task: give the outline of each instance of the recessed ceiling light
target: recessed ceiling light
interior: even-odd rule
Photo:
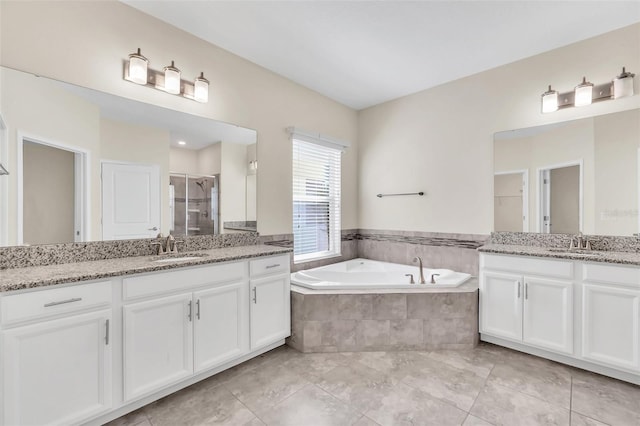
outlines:
[[[178,144],[181,145],[186,145],[186,142],[181,140],[182,141],[178,141]]]

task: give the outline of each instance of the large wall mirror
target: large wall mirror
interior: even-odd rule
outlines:
[[[193,235],[238,232],[256,230],[256,153],[257,133],[253,130],[143,103],[6,68],[0,66],[0,162],[10,174],[0,176],[0,245],[42,244],[153,237],[158,234]]]
[[[580,231],[588,234],[626,236],[637,235],[640,230],[639,204],[640,200],[640,109],[626,111],[537,127],[501,132],[494,134],[494,231],[507,231],[574,234]]]

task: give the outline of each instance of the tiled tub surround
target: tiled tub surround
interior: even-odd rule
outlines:
[[[291,294],[292,320],[292,335],[287,341],[288,345],[302,352],[341,352],[452,349],[470,349],[478,344],[478,279],[471,279],[457,288],[423,289],[407,290],[400,293],[396,290],[360,291],[353,290],[315,291],[293,286]]]
[[[0,269],[19,268],[70,263],[153,255],[158,250],[150,244],[156,239],[148,239],[116,240],[79,243],[50,244],[46,245],[0,247]],[[175,238],[185,242],[179,246],[179,250],[183,252],[229,247],[252,245],[258,244],[258,234],[253,232],[244,232],[242,233],[196,236],[179,236]]]
[[[469,273],[475,276],[478,272],[478,258],[476,249],[487,242],[489,236],[483,235],[378,230],[351,229],[342,231],[342,255],[338,257],[291,265],[292,272],[308,269],[357,258],[362,258],[409,265],[413,263],[414,257],[418,256],[422,258],[425,266],[431,268],[442,268]],[[293,247],[293,234],[282,234],[284,235],[261,236],[260,241],[265,244],[287,247]]]

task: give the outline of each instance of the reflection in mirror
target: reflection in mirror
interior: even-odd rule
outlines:
[[[0,161],[11,173],[0,177],[0,200],[8,200],[0,204],[0,242],[4,245],[35,244],[112,239],[153,237],[159,233],[202,234],[237,232],[233,225],[239,223],[255,230],[255,189],[256,131],[143,103],[6,68],[0,66],[0,134]],[[182,196],[185,203],[182,224],[176,227],[176,203],[181,197],[174,180],[175,173],[186,177],[184,193],[188,190],[195,196],[189,206],[190,196]],[[206,190],[197,196],[198,181]]]
[[[580,231],[588,234],[629,236],[638,233],[640,228],[639,209],[640,174],[638,165],[640,160],[640,109],[626,111],[549,125],[496,133],[494,137],[494,231],[510,231],[575,234]]]

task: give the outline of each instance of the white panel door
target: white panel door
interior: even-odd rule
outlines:
[[[3,419],[5,425],[23,425],[76,424],[108,410],[112,404],[112,346],[108,339],[111,315],[111,310],[94,312],[12,329],[1,333],[4,362],[2,368],[4,379],[3,395],[4,411]]]
[[[480,283],[480,298],[481,320],[480,329],[481,333],[489,334],[494,336],[507,338],[520,341],[522,337],[522,275],[488,272],[482,272]]]
[[[194,340],[195,372],[215,367],[244,354],[249,352],[248,296],[248,283],[244,281],[205,290],[194,293],[195,308],[194,331]]]
[[[251,350],[273,343],[290,335],[290,276],[287,274],[251,280],[250,285],[250,300]]]
[[[585,284],[583,288],[582,337],[582,356],[586,359],[596,362],[640,371],[640,291],[609,286]]]
[[[573,354],[573,286],[572,282],[525,277],[524,293],[523,339],[525,343],[568,354]]]
[[[192,326],[193,312],[192,293],[186,293],[123,306],[124,324],[124,378],[125,400],[130,400],[179,381],[192,375],[193,371],[193,339]]]
[[[104,162],[102,166],[102,223],[103,239],[107,240],[155,237],[158,233],[161,225],[160,220],[161,205],[160,200],[160,193],[161,183],[159,166],[153,165],[124,164]]]

